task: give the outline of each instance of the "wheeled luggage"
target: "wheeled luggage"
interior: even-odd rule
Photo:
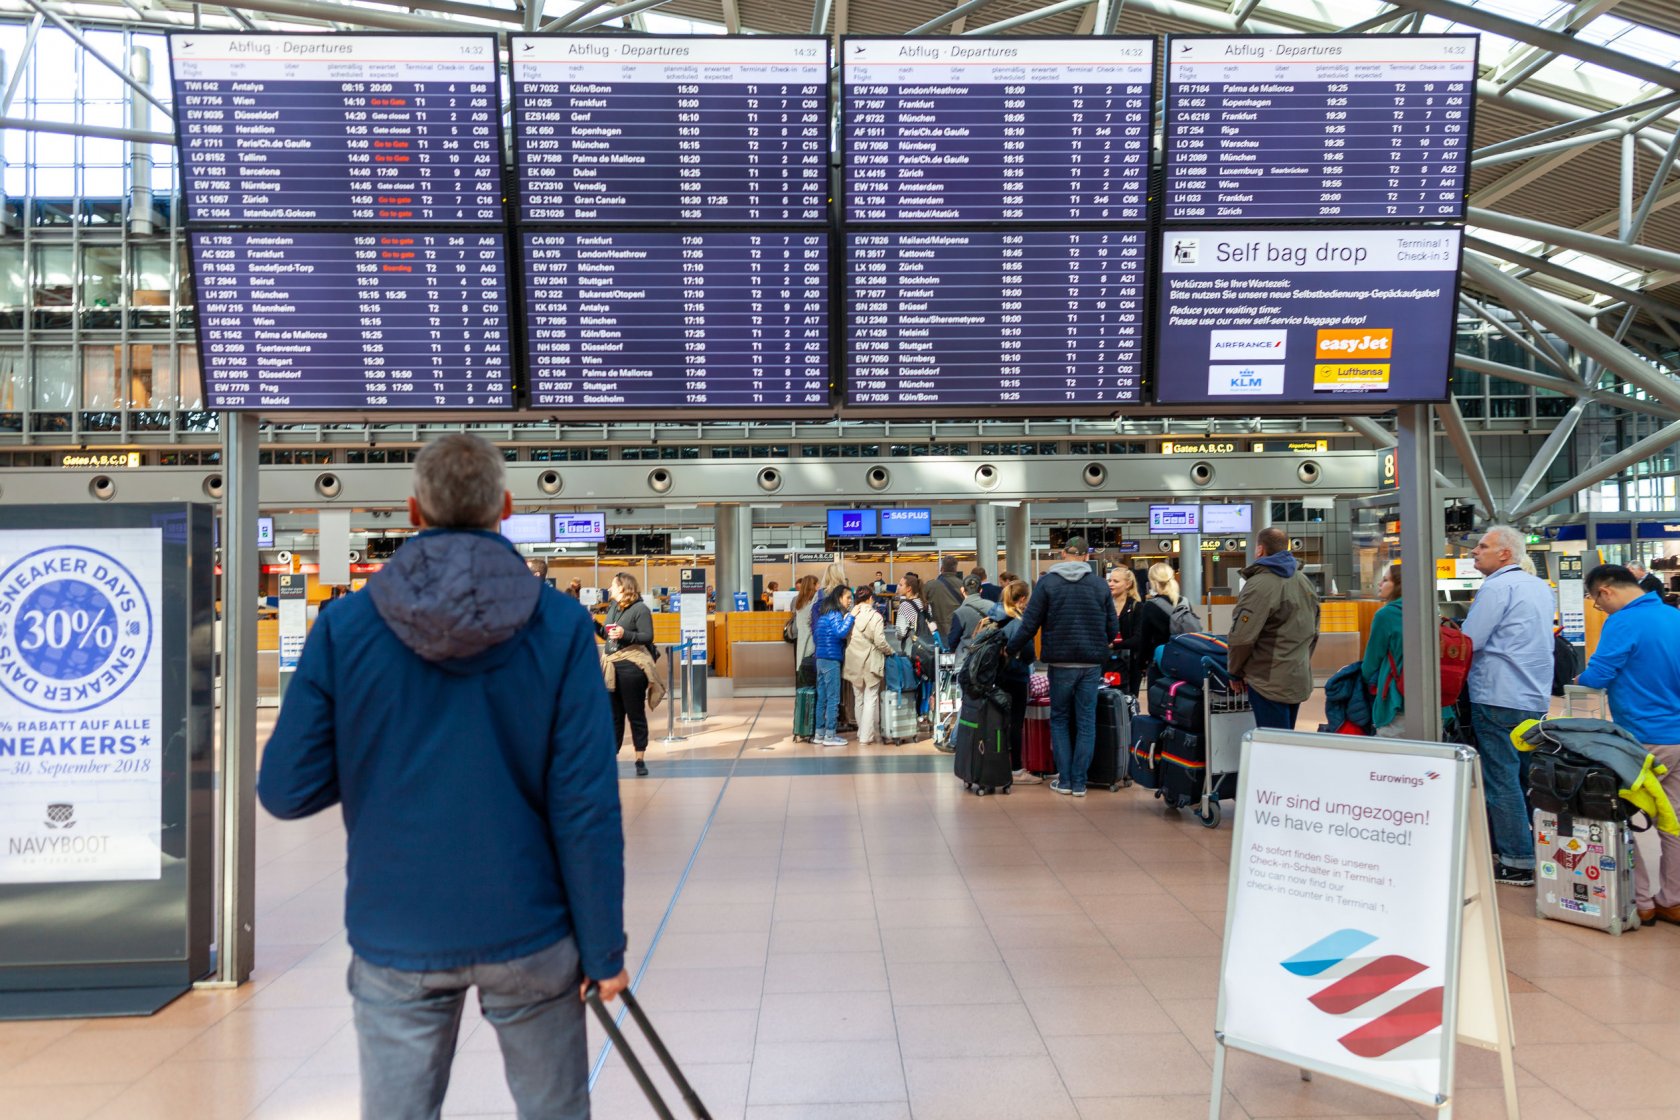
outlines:
[[[1188,807],[1200,803],[1209,789],[1207,743],[1202,735],[1168,726],[1159,737],[1159,753],[1163,799],[1175,807]],[[1210,796],[1214,799],[1227,799],[1234,795],[1237,775],[1234,771],[1218,775],[1212,784]]]
[[[996,792],[1009,793],[1013,774],[1008,743],[1009,701],[1006,694],[998,692],[988,697],[963,700],[956,714],[952,739],[955,775],[979,795]]]
[[[902,691],[883,691],[881,699],[881,718],[883,738],[896,743],[912,742],[920,738],[918,712],[919,690],[916,686]]]
[[[1121,690],[1100,687],[1097,694],[1097,717],[1094,750],[1087,776],[1087,783],[1116,790],[1130,784],[1127,757],[1131,740],[1131,726],[1136,700]]]
[[[1606,931],[1615,936],[1640,925],[1634,891],[1635,848],[1633,831],[1625,821],[1588,819],[1536,809],[1533,815],[1536,867],[1536,908],[1537,916]]]
[[[1047,699],[1042,702],[1032,701],[1027,705],[1023,731],[1023,768],[1040,776],[1056,772],[1050,737],[1050,707]]]
[[[1169,725],[1200,734],[1203,722],[1203,691],[1198,682],[1171,679],[1162,677],[1152,683],[1148,689],[1149,713],[1161,719]]]
[[[598,985],[591,982],[585,992],[586,1001],[595,1013],[604,1030],[660,1120],[674,1120],[674,1116],[601,999]],[[676,1087],[694,1120],[712,1120],[711,1115],[654,1029],[633,993],[627,989],[620,994],[626,1008]]]
[[[793,725],[793,739],[797,742],[808,742],[814,739],[816,707],[816,688],[808,686],[801,686],[796,689]]]
[[[1229,676],[1227,664],[1228,644],[1219,636],[1201,633],[1175,635],[1157,651],[1157,667],[1161,675],[1178,680],[1198,682],[1211,678],[1220,688],[1227,687]]]
[[[1161,765],[1159,757],[1160,739],[1166,728],[1165,722],[1155,716],[1139,715],[1132,720],[1132,740],[1129,750],[1128,770],[1131,781],[1144,789],[1158,790],[1161,784]]]

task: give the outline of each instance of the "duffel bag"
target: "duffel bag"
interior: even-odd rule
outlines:
[[[1566,815],[1601,821],[1626,819],[1629,805],[1619,797],[1619,781],[1611,771],[1571,752],[1556,753],[1535,753],[1530,760],[1528,793],[1534,808],[1556,815]]]
[[[888,654],[884,660],[884,673],[883,686],[887,692],[903,692],[917,686],[918,680],[912,659],[902,654]]]
[[[1150,713],[1172,726],[1199,733],[1203,722],[1202,691],[1198,684],[1188,681],[1159,678],[1150,685],[1148,698]]]
[[[1162,674],[1173,679],[1199,682],[1212,678],[1221,689],[1227,687],[1229,679],[1227,664],[1228,644],[1219,636],[1203,633],[1175,635],[1157,651],[1157,666]]]

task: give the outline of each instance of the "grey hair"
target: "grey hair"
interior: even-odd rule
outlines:
[[[413,493],[428,526],[452,529],[496,529],[500,523],[507,483],[503,452],[481,437],[467,433],[450,433],[428,443],[415,458]]]
[[[1527,539],[1521,532],[1509,525],[1497,525],[1486,530],[1485,538],[1491,538],[1497,547],[1509,550],[1512,555],[1512,562],[1520,564],[1527,551]]]

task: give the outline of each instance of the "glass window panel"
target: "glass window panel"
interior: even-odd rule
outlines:
[[[95,345],[83,347],[83,388],[82,409],[89,411],[117,410],[123,406],[124,398],[123,348],[119,345]]]
[[[73,407],[76,387],[76,353],[72,347],[41,347],[34,350],[32,366],[34,411],[67,411]]]
[[[0,412],[9,413],[21,411],[27,402],[28,397],[22,349],[16,348],[0,348]]]
[[[39,133],[37,159],[51,159],[56,162],[74,163],[74,137],[49,133]],[[39,120],[66,123],[77,123],[77,104],[73,101],[54,100],[36,102],[34,106],[34,117]],[[58,142],[58,146],[50,146],[46,143],[47,137]]]
[[[82,119],[83,123],[107,127],[120,128],[129,126],[129,114],[127,97],[120,101],[94,101],[84,102],[82,106],[83,115]],[[104,141],[120,145],[122,141]],[[118,160],[122,158],[119,153]]]
[[[44,91],[61,88],[74,76],[80,52],[72,40],[57,28],[48,26],[39,32],[33,54],[34,69],[32,87],[36,98],[42,97]]]
[[[126,99],[129,88],[111,68],[92,55],[84,55],[83,95],[88,99]],[[95,48],[100,56],[119,66],[128,67],[123,34],[119,32],[90,32],[83,37]]]
[[[26,288],[23,245],[14,243],[0,243],[0,330],[21,330]]]
[[[204,408],[204,398],[202,382],[200,374],[197,347],[193,344],[182,344],[177,347],[178,371],[174,383],[174,406],[182,410],[197,410]],[[165,407],[169,402],[160,400],[156,407]]]
[[[46,328],[65,328],[71,325],[71,312],[74,301],[73,270],[73,248],[68,245],[36,245],[34,249],[34,277],[33,300],[36,326]]]
[[[81,304],[84,311],[120,311],[122,303],[122,248],[116,245],[93,245],[83,247]],[[121,325],[115,321],[105,325]]]
[[[83,138],[82,162],[89,165],[110,166],[119,166],[125,163],[126,159],[124,142],[120,140],[100,138]]]
[[[81,197],[93,199],[121,199],[126,193],[126,178],[125,169],[121,166],[87,166],[83,170]]]
[[[71,166],[41,166],[37,165],[35,169],[35,178],[33,194],[38,197],[53,198],[69,198],[75,195],[75,168]]]

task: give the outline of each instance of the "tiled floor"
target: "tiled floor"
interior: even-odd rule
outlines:
[[[966,795],[929,747],[826,751],[785,741],[791,702],[777,699],[714,703],[714,716],[684,743],[654,746],[652,778],[624,780],[632,960],[643,1000],[715,1116],[771,1120],[1158,1120],[1207,1117],[1211,1042],[1230,832],[1164,813],[1146,793],[1130,790],[1072,801],[1035,786],[990,799]],[[349,956],[342,932],[343,834],[336,812],[300,823],[261,822],[258,838],[258,970],[239,991],[191,993],[150,1020],[0,1024],[0,1117],[21,1120],[221,1120],[328,1120],[356,1116],[356,1054],[342,972]],[[1505,888],[1501,897],[1525,1120],[1674,1120],[1680,1109],[1680,929],[1666,925],[1618,938],[1534,919],[1531,892]],[[1233,1054],[1223,1115],[1233,1118],[1428,1116],[1428,1112],[1323,1078],[1305,1085],[1292,1068]],[[445,1115],[512,1117],[494,1037],[469,1006]],[[1496,1066],[1484,1052],[1462,1052],[1457,1120],[1502,1116]],[[623,1065],[610,1056],[593,1091],[597,1118],[651,1116]]]

